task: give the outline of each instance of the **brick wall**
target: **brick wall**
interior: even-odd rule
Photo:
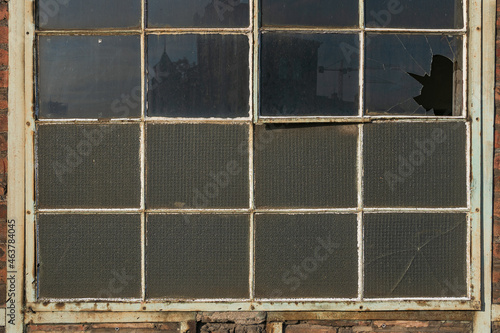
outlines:
[[[493,302],[497,304],[500,303],[500,112],[497,111],[500,110],[500,49],[500,1],[497,1],[497,29],[496,52],[496,76],[495,99],[495,107],[496,111],[495,124],[495,146],[494,169],[494,229],[493,252],[493,275],[492,279],[493,285]]]
[[[5,307],[6,287],[6,237],[7,191],[7,131],[8,127],[7,116],[7,100],[8,78],[8,5],[7,0],[0,0],[0,307]]]

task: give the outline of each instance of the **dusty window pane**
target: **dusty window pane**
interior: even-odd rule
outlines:
[[[38,163],[38,195],[37,200],[40,208],[123,208],[138,207],[140,202],[139,125],[76,125],[38,125],[37,141],[38,145],[37,157]]]
[[[368,124],[364,125],[364,183],[365,205],[369,207],[466,207],[466,128],[463,122],[456,123],[402,123]]]
[[[286,125],[256,126],[254,142],[255,148],[255,200],[257,208],[275,208],[298,207],[304,208],[351,207],[356,207],[356,160],[358,127],[353,125]]]
[[[249,0],[148,0],[148,27],[205,27],[209,28],[222,27],[249,27]]]
[[[147,270],[146,281],[148,298],[248,298],[249,258],[248,246],[249,242],[249,217],[244,215],[149,215],[147,223],[147,239],[146,260]]]
[[[136,117],[140,115],[141,105],[140,47],[139,36],[40,36],[39,41],[39,97],[38,105],[40,118],[107,118]]]
[[[357,267],[358,257],[357,250],[356,215],[327,214],[313,215],[258,215],[256,217],[256,243],[255,247],[256,269],[255,277],[256,281],[255,292],[258,298],[310,298],[317,297],[340,298],[353,298],[357,296]]]
[[[465,214],[367,214],[364,219],[365,225],[364,229],[365,253],[364,265],[365,269],[365,297],[463,297],[467,295],[466,272],[466,239],[467,227]]]
[[[365,12],[366,26],[372,28],[411,28],[434,29],[458,29],[463,27],[463,0],[421,0],[417,1],[413,0],[391,0],[387,1],[373,0],[365,0]]]
[[[83,29],[106,28],[131,28],[140,26],[141,8],[141,0],[60,0],[56,1],[44,0],[37,0],[38,26],[42,29]]]
[[[366,59],[366,75],[365,79],[366,89],[366,113],[371,114],[390,114],[434,116],[457,116],[462,114],[463,92],[463,85],[462,38],[458,36],[414,35],[378,35],[368,34],[367,38]]]
[[[146,201],[149,208],[244,208],[249,206],[248,155],[248,125],[183,124],[171,125],[158,124],[147,126],[147,196]]]
[[[140,215],[51,215],[41,214],[38,220],[39,278],[38,284],[39,290],[39,297],[46,298],[113,298],[128,297],[139,298],[141,294],[141,276]]]
[[[358,25],[358,1],[348,0],[350,1],[336,0],[312,0],[307,1],[301,0],[262,0],[262,21],[264,26],[298,26],[347,27],[345,26],[353,27]]]
[[[354,43],[357,37],[349,34],[310,34],[288,33],[266,33],[262,35],[261,74],[261,115],[266,116],[345,116],[358,114],[359,86],[359,54],[343,52],[342,45],[349,45]]]
[[[191,117],[249,117],[249,42],[247,37],[242,35],[208,35],[171,35],[167,36],[151,35],[148,39],[149,85],[148,102],[148,116]]]

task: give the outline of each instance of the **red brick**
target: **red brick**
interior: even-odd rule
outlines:
[[[1,27],[0,28],[0,44],[7,44],[8,42],[8,27],[4,26],[3,26]]]
[[[0,3],[0,20],[3,20],[8,19],[8,3],[2,2],[4,3]]]
[[[495,129],[495,148],[500,148],[500,131],[497,129]]]
[[[500,244],[493,244],[493,256],[498,259],[500,259]]]
[[[8,51],[4,50],[5,49],[0,49],[0,66],[7,66],[8,64]]]
[[[0,71],[0,87],[8,87],[8,72],[6,71]]]
[[[286,333],[337,333],[337,328],[329,326],[312,325],[304,324],[298,324],[300,325],[296,325],[286,326],[286,327],[284,331]]]
[[[6,115],[2,115],[1,117],[0,115],[0,132],[7,132],[8,128],[8,117]]]

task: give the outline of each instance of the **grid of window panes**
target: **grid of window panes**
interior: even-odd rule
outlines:
[[[37,2],[36,148],[37,290],[38,299],[235,300],[346,299],[469,298],[469,125],[465,114],[466,5],[460,0],[425,1],[263,0],[99,0],[68,0],[51,7],[43,0]]]

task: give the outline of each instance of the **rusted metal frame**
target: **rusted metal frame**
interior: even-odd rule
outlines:
[[[419,320],[430,321],[435,320],[458,321],[471,321],[473,317],[473,312],[469,311],[427,311],[377,311],[371,312],[367,311],[351,312],[269,312],[267,315],[267,320],[270,321],[283,322],[295,320],[326,320],[384,320]]]
[[[60,324],[81,324],[104,323],[152,323],[187,322],[196,320],[196,312],[69,312],[65,311],[51,312],[34,312],[28,311],[26,314],[26,324],[41,324],[45,323]]]

